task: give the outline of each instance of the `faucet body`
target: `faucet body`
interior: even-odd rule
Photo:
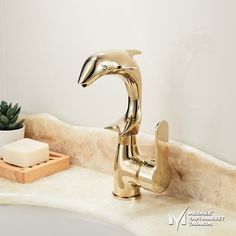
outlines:
[[[138,66],[132,56],[142,53],[140,51],[134,50],[126,50],[122,51],[111,51],[94,54],[86,60],[82,68],[78,82],[84,87],[86,87],[104,75],[111,74],[116,74],[120,75],[126,86],[128,97],[128,107],[125,115],[115,122],[104,128],[112,130],[118,133],[118,143],[114,165],[114,186],[113,195],[118,198],[126,199],[137,198],[140,196],[140,187],[141,187],[154,192],[163,192],[168,186],[170,182],[172,174],[168,161],[168,145],[165,143],[168,142],[168,123],[164,121],[158,124],[156,128],[155,159],[149,162],[143,160],[140,156],[136,140],[139,130],[141,122],[142,108],[141,104],[142,94],[142,86],[141,75]]]

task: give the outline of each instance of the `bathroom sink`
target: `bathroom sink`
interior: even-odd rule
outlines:
[[[101,235],[106,236],[110,235],[117,236],[129,236],[134,235],[117,226],[107,223],[101,221],[97,219],[86,217],[77,213],[70,211],[52,208],[31,206],[19,205],[0,205],[0,235],[3,236],[21,235],[28,236],[50,236],[54,235],[59,236],[73,236],[84,235],[88,236],[93,235]]]

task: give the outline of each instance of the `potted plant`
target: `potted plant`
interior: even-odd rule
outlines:
[[[3,101],[0,104],[0,156],[2,156],[2,148],[4,145],[18,140],[24,138],[24,133],[25,129],[24,124],[23,125],[24,120],[20,120],[20,122],[18,119],[21,109],[17,104],[13,106],[12,103],[8,104],[7,102]]]

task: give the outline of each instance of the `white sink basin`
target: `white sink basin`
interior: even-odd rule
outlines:
[[[0,236],[11,236],[15,235],[34,236],[80,236],[78,235],[87,236],[93,235],[112,236],[130,236],[134,234],[132,234],[121,228],[111,224],[103,222],[100,220],[85,217],[77,213],[65,210],[43,207],[29,206],[7,205],[2,205],[0,208]]]

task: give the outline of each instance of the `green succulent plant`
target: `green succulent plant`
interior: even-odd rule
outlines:
[[[8,104],[7,102],[3,101],[1,101],[0,106],[0,130],[14,130],[22,128],[24,120],[22,120],[18,121],[18,119],[21,109],[22,108],[17,105],[19,104],[15,104],[13,107],[12,103]]]

